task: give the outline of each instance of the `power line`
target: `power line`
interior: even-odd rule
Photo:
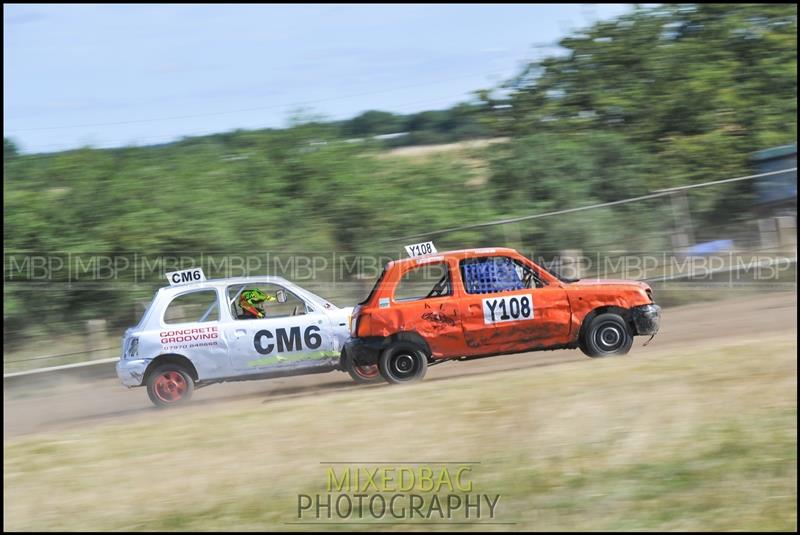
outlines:
[[[691,189],[699,187],[703,187],[712,185],[745,180],[771,175],[789,172],[797,170],[797,167],[753,175],[713,181],[699,184],[695,184],[659,190],[655,191],[659,193],[669,193]]]
[[[378,243],[389,243],[404,240],[410,240],[425,237],[430,237],[453,232],[506,224],[564,214],[624,204],[649,199],[670,195],[677,191],[731,182],[757,178],[794,171],[798,169],[795,167],[776,171],[696,184],[662,190],[646,195],[597,204],[523,216],[501,220],[480,223],[422,233],[384,240]]]

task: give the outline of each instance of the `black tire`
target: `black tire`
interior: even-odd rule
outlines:
[[[369,365],[357,365],[352,358],[348,356],[346,352],[343,352],[341,357],[342,361],[342,366],[356,383],[363,384],[371,384],[383,382],[384,378],[381,376],[379,368],[377,364]]]
[[[194,381],[190,374],[181,366],[174,364],[166,364],[158,367],[148,375],[147,384],[147,393],[152,403],[159,408],[163,408],[181,405],[186,403],[191,399],[194,389]]]
[[[416,344],[405,341],[397,341],[382,351],[379,360],[379,368],[381,376],[389,383],[394,384],[410,383],[422,380],[426,374],[428,362],[428,356],[425,350]]]
[[[615,313],[604,313],[596,316],[586,325],[579,341],[579,348],[589,357],[601,357],[627,354],[631,349],[633,342],[633,335],[629,326],[623,317]]]

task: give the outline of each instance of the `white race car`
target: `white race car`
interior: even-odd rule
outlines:
[[[159,289],[137,326],[128,329],[124,334],[121,358],[116,365],[117,375],[127,387],[146,386],[151,402],[160,407],[180,404],[189,400],[195,388],[219,382],[260,379],[343,370],[348,371],[354,380],[361,383],[378,382],[382,380],[376,366],[357,366],[341,353],[349,334],[350,308],[339,308],[322,298],[280,277],[267,276],[206,280],[201,269],[191,269],[166,274],[171,286]],[[247,291],[267,298],[255,306],[260,318],[252,314],[252,308],[241,296]]]

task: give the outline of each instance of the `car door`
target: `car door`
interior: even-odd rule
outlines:
[[[448,262],[440,259],[420,260],[401,273],[391,297],[391,305],[387,301],[388,308],[385,313],[396,318],[395,323],[401,331],[414,331],[423,337],[428,344],[434,357],[442,355],[463,354],[463,338],[461,331],[458,304],[453,292],[451,267]]]
[[[229,357],[233,369],[242,374],[258,374],[274,369],[302,366],[328,365],[328,359],[335,357],[331,333],[332,327],[328,316],[281,285],[272,282],[230,286],[227,293],[232,319],[225,328],[231,342]],[[264,318],[249,318],[237,304],[241,291],[256,288],[275,300],[263,303]]]
[[[147,337],[143,344],[143,352],[152,352],[158,354],[177,354],[189,358],[196,368],[199,380],[228,374],[228,361],[229,347],[228,340],[224,335],[224,324],[220,312],[220,292],[215,288],[202,288],[183,291],[173,296],[164,308],[160,321],[158,337]],[[156,348],[147,349],[157,340],[160,345]]]
[[[460,274],[464,288],[462,303],[463,326],[465,339],[473,354],[483,354],[513,352],[557,345],[567,342],[570,325],[570,311],[565,289],[555,285],[548,285],[535,278],[530,267],[510,257],[502,256],[491,256],[460,260]]]

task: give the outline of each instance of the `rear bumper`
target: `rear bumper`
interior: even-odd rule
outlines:
[[[344,344],[344,350],[351,359],[358,365],[368,365],[377,363],[381,352],[384,346],[384,337],[364,337],[362,338],[351,338]]]
[[[143,384],[144,375],[150,361],[149,359],[134,359],[128,360],[122,359],[117,362],[116,367],[117,374],[123,385],[131,387],[140,386]]]
[[[660,327],[661,315],[661,307],[654,304],[649,304],[631,308],[632,319],[638,335],[653,335],[657,333]]]

